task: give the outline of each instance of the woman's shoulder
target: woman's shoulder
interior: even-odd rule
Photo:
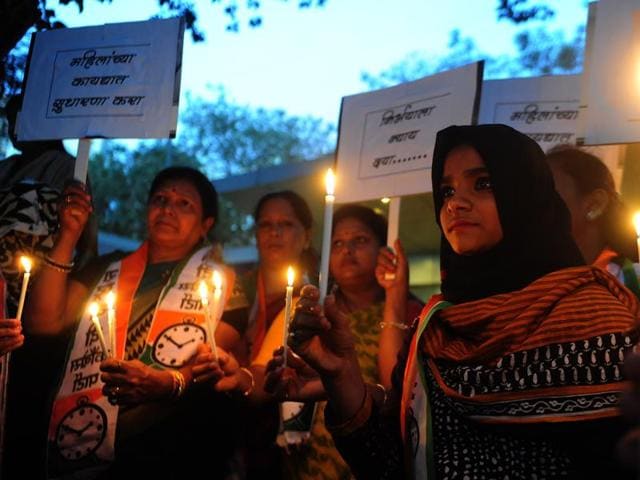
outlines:
[[[130,253],[122,250],[117,250],[107,254],[96,257],[89,261],[83,268],[78,271],[73,273],[71,278],[89,288],[96,284],[100,277],[108,267],[111,264],[122,259]]]

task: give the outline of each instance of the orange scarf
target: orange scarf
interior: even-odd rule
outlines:
[[[535,281],[524,289],[450,307],[440,312],[425,331],[422,347],[435,380],[449,399],[462,401],[469,406],[499,402],[513,402],[544,397],[591,395],[618,392],[623,389],[620,370],[625,354],[638,342],[638,322],[640,318],[640,306],[635,296],[612,277],[598,268],[589,266],[568,268],[551,273]],[[513,416],[495,413],[484,415],[479,413],[477,419],[495,422],[560,421],[568,418],[557,414],[540,412]],[[617,409],[612,405],[608,408],[587,409],[565,413],[573,419],[617,416]]]

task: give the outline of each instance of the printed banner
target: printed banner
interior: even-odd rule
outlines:
[[[343,98],[342,105],[337,160],[336,200],[341,203],[362,201],[387,196],[398,196],[422,193],[430,190],[429,174],[436,132],[452,124],[470,124],[475,122],[483,63],[479,62],[471,65],[393,87]]]
[[[18,118],[17,133],[20,140],[99,137],[108,138],[159,138],[175,136],[178,108],[182,50],[183,24],[179,18],[39,32],[33,35],[23,107]]]

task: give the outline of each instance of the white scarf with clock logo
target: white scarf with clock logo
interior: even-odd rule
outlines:
[[[71,349],[68,354],[64,375],[54,403],[48,436],[49,478],[63,477],[73,472],[74,478],[90,477],[113,461],[118,406],[111,404],[103,394],[99,366],[104,357],[96,329],[89,313],[85,313],[78,323]],[[234,284],[234,271],[214,261],[211,247],[207,246],[198,250],[175,269],[160,295],[146,341],[146,345],[139,360],[156,368],[180,368],[191,358],[200,343],[209,340],[221,316]],[[124,355],[128,324],[134,297],[146,266],[148,248],[146,242],[136,251],[119,261],[112,263],[101,277],[87,301],[101,304],[98,318],[108,346],[110,345],[107,309],[103,298],[111,290],[116,291],[115,326],[115,358],[122,359]],[[206,280],[210,293],[212,273],[216,269],[224,278],[221,292],[209,296],[209,322],[197,291],[200,280]]]

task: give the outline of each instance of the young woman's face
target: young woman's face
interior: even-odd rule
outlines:
[[[467,146],[462,146],[454,149],[446,156],[440,194],[443,202],[439,215],[442,229],[445,237],[455,252],[461,255],[472,255],[484,252],[496,246],[503,239],[503,233],[493,192],[493,188],[489,174],[481,157],[474,148]]]
[[[262,204],[256,224],[256,240],[261,263],[269,265],[280,265],[286,263],[294,263],[298,261],[304,249],[308,248],[310,243],[310,233],[298,219],[291,205],[287,200],[275,197]]]
[[[191,249],[203,238],[214,223],[214,218],[203,219],[203,209],[201,197],[197,189],[190,182],[183,180],[170,180],[163,183],[151,196],[148,204],[147,219],[148,239],[157,245],[161,245],[173,248],[185,249]]]
[[[381,246],[371,229],[359,220],[354,218],[345,218],[334,226],[330,256],[330,271],[339,286],[343,288],[353,285],[367,285],[375,280],[375,271],[378,252]]]

